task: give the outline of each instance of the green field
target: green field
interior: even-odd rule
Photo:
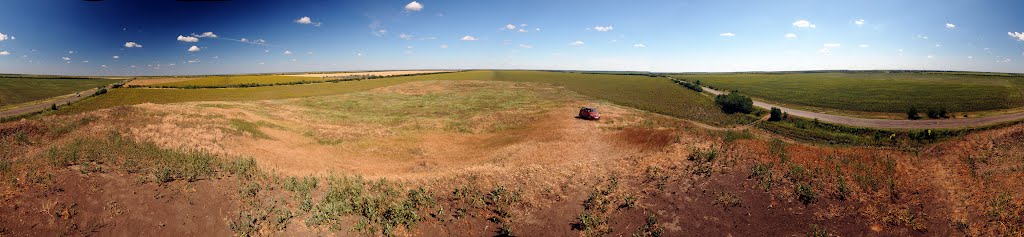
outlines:
[[[56,79],[34,78],[8,78],[0,77],[0,107],[17,104],[69,94],[117,82],[116,80],[100,79]]]
[[[1006,109],[1024,107],[1024,78],[979,74],[960,73],[866,72],[829,72],[824,73],[706,74],[702,75],[686,74],[672,75],[677,78],[692,81],[700,80],[703,84],[725,90],[737,90],[742,93],[767,101],[795,105],[855,111],[902,113],[914,105],[922,110],[929,108],[945,108],[952,112],[967,112]]]
[[[270,75],[233,76],[215,76],[203,77],[192,80],[157,84],[153,86],[158,87],[236,87],[246,85],[263,85],[282,84],[304,82],[316,82],[325,81],[330,79],[315,77],[302,77],[292,76]]]
[[[74,113],[118,106],[146,103],[168,103],[198,101],[229,101],[278,99],[330,95],[361,91],[415,81],[434,80],[492,80],[520,82],[546,83],[564,87],[581,94],[644,110],[718,125],[739,123],[745,121],[745,117],[722,114],[709,97],[684,89],[663,78],[640,76],[606,75],[573,73],[526,71],[468,71],[464,72],[386,78],[380,79],[317,84],[243,88],[197,89],[149,89],[133,88],[113,90],[105,95],[85,100],[61,111],[61,113]]]

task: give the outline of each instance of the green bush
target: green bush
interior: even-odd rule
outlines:
[[[770,111],[770,116],[768,120],[771,121],[778,121],[782,120],[783,116],[781,109],[774,107],[772,107]]]
[[[716,104],[721,107],[722,111],[729,114],[738,113],[748,114],[753,112],[753,103],[751,97],[744,96],[734,92],[730,93],[716,96],[715,101]]]
[[[906,113],[907,113],[907,118],[911,120],[916,120],[921,118],[921,117],[917,108],[915,107],[910,107]]]

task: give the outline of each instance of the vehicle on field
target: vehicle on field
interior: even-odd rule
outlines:
[[[581,107],[579,114],[577,118],[588,120],[598,120],[600,119],[600,115],[596,108],[586,107]]]

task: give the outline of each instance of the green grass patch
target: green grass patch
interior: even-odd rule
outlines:
[[[199,151],[180,151],[165,149],[150,143],[141,143],[112,132],[104,139],[75,139],[69,143],[52,147],[40,154],[54,167],[78,166],[91,167],[89,171],[101,171],[110,167],[119,167],[130,173],[150,173],[156,182],[167,182],[175,180],[193,181],[210,177],[220,164],[218,158],[211,154]]]
[[[690,74],[672,75],[677,78],[695,82],[699,80],[702,84],[725,90],[737,90],[741,93],[769,101],[798,105],[854,111],[902,113],[911,107],[925,108],[946,108],[953,112],[968,112],[1016,108],[1024,106],[1024,78],[1005,76],[968,74],[870,71],[871,72],[814,72],[792,73],[740,73],[718,74]]]
[[[19,104],[59,96],[70,94],[118,82],[117,80],[101,79],[58,79],[36,78],[20,78],[0,77],[0,107]],[[81,95],[85,97],[90,95]]]

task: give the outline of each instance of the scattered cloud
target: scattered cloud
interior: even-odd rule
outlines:
[[[187,63],[198,63],[201,61],[198,59],[191,59],[193,60],[188,60]]]
[[[816,25],[815,25],[810,22],[806,20],[799,20],[797,21],[792,23],[793,26],[800,28],[816,28]]]
[[[191,34],[192,36],[200,38],[216,38],[219,36],[211,32],[205,32],[201,34],[194,34],[196,33]]]
[[[120,57],[116,55],[111,57],[114,59],[119,59]]]
[[[124,44],[125,47],[130,48],[141,48],[144,47],[140,44],[134,42],[130,42],[130,41]]]
[[[475,41],[478,39],[472,36],[467,35],[463,37],[459,40],[466,41]]]
[[[403,33],[399,35],[399,38],[407,40],[409,40],[413,38],[413,36],[411,35],[405,34]]]
[[[955,24],[951,23],[948,23],[948,21],[945,25],[947,29],[956,29],[957,26]]]
[[[942,47],[942,44],[936,44],[935,47]]]
[[[640,43],[637,43],[632,45],[634,46],[632,47],[637,48],[643,48],[647,47],[645,45]]]
[[[12,36],[7,35],[2,33],[0,33],[0,41],[4,41],[14,39],[14,37]]]
[[[284,55],[288,55],[292,54],[292,52],[287,50],[286,49],[283,53]]]
[[[105,68],[107,68],[107,65],[100,65],[100,67]]]
[[[1024,32],[1008,32],[1008,35],[1013,38],[1014,38],[1019,41],[1024,41]]]
[[[404,10],[407,12],[421,11],[424,7],[423,5],[415,1],[413,1],[404,6]]]
[[[927,36],[920,35],[916,35],[917,38],[924,39],[929,39],[929,37]]]
[[[823,45],[824,47],[829,48],[837,48],[841,46],[841,44],[839,43],[827,43]]]
[[[66,61],[70,61],[72,59],[68,57],[62,57],[62,60]]]
[[[528,31],[526,29],[522,29],[522,28],[517,31],[521,33],[525,33]]]
[[[575,46],[580,46],[586,44],[582,41],[577,40],[577,41],[572,42],[568,45]]]
[[[612,26],[594,26],[593,29],[600,32],[606,32],[614,30]]]
[[[246,42],[246,43],[250,42],[249,40],[245,38],[242,38],[238,41],[242,42]]]
[[[720,36],[727,37],[734,37],[735,35],[736,34],[729,32],[724,33],[720,34]]]
[[[190,42],[195,43],[193,42],[197,42],[200,40],[196,37],[179,35],[177,38],[178,41],[186,42]]]
[[[854,21],[855,25],[859,26],[863,26],[865,24],[865,20],[863,19],[859,19]]]
[[[831,56],[832,54],[831,50],[828,48],[822,48],[818,50],[818,53],[827,56]]]
[[[507,24],[505,27],[505,29],[509,30],[513,30],[516,29],[516,26],[512,24]]]
[[[446,44],[441,44],[439,47],[443,49],[447,49],[449,46]]]
[[[532,45],[526,44],[519,44],[519,47],[526,49],[532,49],[533,47]]]
[[[972,56],[967,56],[967,59],[972,60],[975,58]]]
[[[995,61],[998,63],[1008,63],[1012,62],[1012,59],[1008,58],[1006,58],[1001,60]]]
[[[187,51],[190,52],[196,52],[200,51],[200,48],[196,46],[192,45],[194,46],[189,47]]]
[[[784,35],[785,38],[790,39],[796,39],[799,37],[796,34],[792,33],[788,33]]]
[[[927,55],[926,58],[930,59],[934,59],[936,57],[933,55]]]
[[[861,44],[857,46],[861,48],[867,48],[871,46],[867,44]]]
[[[10,55],[11,53],[7,51],[0,51],[0,55],[7,56],[5,55]]]
[[[306,16],[301,17],[301,18],[294,20],[295,23],[302,24],[310,24],[316,26],[320,26],[321,24],[321,22],[313,22],[310,17]]]

